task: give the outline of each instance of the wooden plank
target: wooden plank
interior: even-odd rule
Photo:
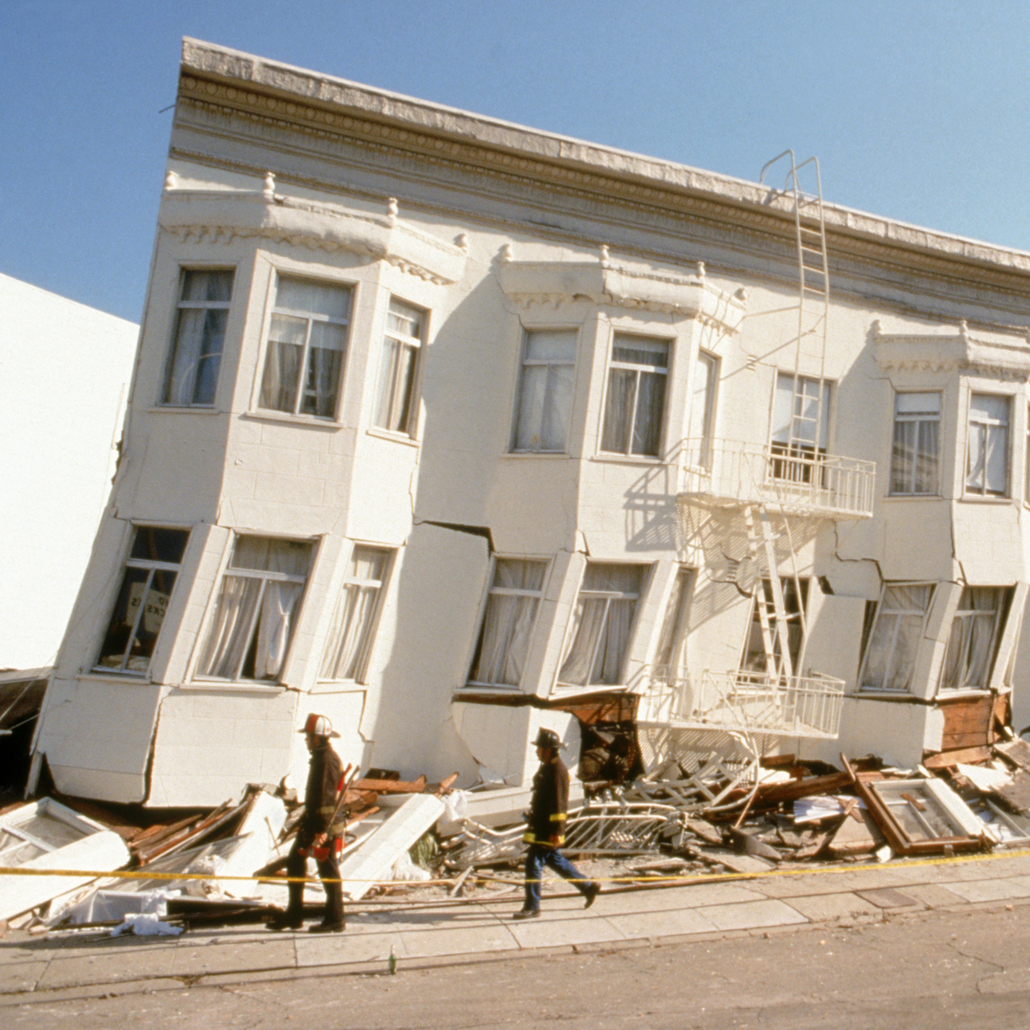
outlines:
[[[869,853],[875,850],[885,842],[884,836],[876,822],[865,809],[855,807],[854,814],[858,819],[845,818],[829,843],[828,850],[836,857]]]
[[[416,794],[424,791],[427,783],[426,777],[422,775],[415,781],[410,781],[375,779],[358,779],[351,782],[348,786],[351,790],[390,794],[407,793]]]
[[[937,769],[952,768],[959,764],[979,764],[991,758],[991,749],[986,746],[978,746],[933,754],[924,758],[923,765],[929,769]]]
[[[937,705],[944,717],[941,751],[988,745],[993,716],[994,696],[985,692],[982,696],[951,699],[938,697]]]
[[[846,772],[841,772],[789,782],[759,786],[756,804],[773,804],[826,793],[838,793],[852,784],[852,777]]]

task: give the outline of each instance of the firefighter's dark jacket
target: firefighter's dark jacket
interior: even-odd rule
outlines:
[[[343,773],[342,761],[327,740],[323,745],[315,747],[311,752],[309,771],[305,794],[304,809],[298,832],[298,841],[310,842],[319,834],[325,832],[331,837],[341,836],[345,818],[339,814],[334,822],[333,816],[337,801],[337,792]]]
[[[555,755],[550,760],[542,762],[533,780],[533,789],[527,831],[524,836],[524,842],[558,848],[563,844],[567,815],[569,788],[569,773],[559,756]]]

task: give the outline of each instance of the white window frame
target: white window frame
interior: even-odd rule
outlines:
[[[688,436],[695,450],[690,456],[698,468],[711,469],[714,437],[717,390],[719,381],[720,359],[710,352],[699,350],[694,368]]]
[[[350,333],[356,297],[355,283],[332,281],[290,272],[277,272],[272,283],[272,298],[264,336],[264,350],[257,394],[257,407],[259,411],[279,412],[305,419],[336,420],[341,403],[350,341]],[[263,403],[267,379],[271,374],[272,348],[286,342],[271,339],[276,315],[307,321],[295,385],[295,394],[292,409]],[[334,387],[331,413],[323,414],[303,410],[305,398],[312,394],[308,387],[309,365],[312,355],[312,327],[317,324],[337,327],[343,331],[343,346],[323,349],[339,351],[339,368]],[[279,289],[283,280],[339,290],[349,296],[346,317],[333,317],[314,311],[287,307],[279,303]]]
[[[200,268],[182,267],[180,271],[179,296],[176,308],[176,322],[163,380],[160,404],[167,407],[187,407],[210,408],[214,406],[233,290],[235,285],[235,267]],[[188,284],[194,276],[230,275],[228,300],[185,300]],[[204,312],[202,338],[196,358],[184,369],[177,369],[177,363],[184,355],[187,313],[195,311]],[[199,375],[201,364],[206,361],[214,366],[210,399],[197,400],[198,383],[206,381],[208,377]],[[205,350],[212,339],[218,339],[217,349]],[[177,389],[175,380],[183,376],[183,384]],[[188,394],[188,399],[181,399],[172,394]]]
[[[421,357],[428,320],[428,312],[424,309],[392,296],[389,303],[382,347],[373,421],[373,425],[380,430],[413,438],[416,434],[418,419],[418,384],[421,368]],[[404,331],[400,325],[405,322],[415,329],[414,333]]]
[[[122,565],[122,578],[93,671],[100,673],[116,673],[129,676],[144,677],[148,671],[159,640],[167,607],[182,568],[182,560],[189,542],[189,529],[140,524],[135,526],[127,555]],[[177,562],[132,556],[141,534],[150,531],[182,534],[182,554]],[[115,620],[124,601],[126,615],[135,607],[132,623],[122,622],[129,630],[120,662],[116,665],[102,664],[103,653],[114,628]],[[152,632],[153,642],[144,664],[131,667],[133,661],[132,648],[148,619],[158,621],[157,629]],[[158,591],[153,588],[154,581],[162,572],[175,577],[168,591]],[[134,590],[128,581],[131,570],[147,573],[140,590]]]
[[[667,603],[655,652],[653,667],[653,678],[663,682],[672,683],[685,679],[687,675],[687,652],[689,633],[689,616],[698,571],[692,567],[679,565],[676,570],[670,595]]]
[[[770,438],[771,477],[779,481],[807,484],[811,481],[813,464],[828,453],[832,407],[835,391],[834,381],[785,372],[778,372],[774,384],[773,415]],[[821,381],[823,394],[820,411],[818,387]],[[817,412],[818,424],[810,412],[813,403]],[[780,388],[784,383],[791,383],[790,391]]]
[[[1010,449],[1010,436],[1012,409],[1010,395],[980,391],[972,391],[969,396],[969,409],[967,423],[966,463],[964,487],[965,495],[975,497],[1008,497],[1011,480]],[[1000,488],[988,488],[990,455],[1000,446],[1004,461],[1004,485]],[[1004,408],[1004,419],[984,414],[974,415],[973,407],[978,398],[992,399],[1001,402]],[[983,458],[974,464],[973,447],[978,435],[982,438],[981,454]],[[983,481],[978,487],[970,481],[979,473]]]
[[[621,455],[638,458],[659,458],[663,450],[669,395],[670,376],[673,356],[674,340],[667,338],[617,331],[613,333],[609,353],[606,396],[602,417],[599,451],[607,455]],[[641,386],[644,375],[661,382],[662,394],[660,422],[654,435],[656,442],[654,450],[634,448],[637,435]],[[625,416],[625,424],[614,424],[617,416],[612,407],[615,395],[614,384],[620,373],[633,373],[632,398]],[[664,353],[665,365],[641,363],[617,358],[616,351],[621,346],[631,349]],[[606,447],[610,423],[613,423],[612,434],[622,437],[620,447]]]
[[[234,536],[227,563],[219,578],[204,632],[199,643],[196,679],[261,684],[279,683],[287,659],[316,555],[315,541],[276,537],[259,534],[241,533]],[[255,646],[267,588],[270,583],[284,583],[298,585],[300,589],[291,611],[287,633],[278,660],[278,668],[274,676],[244,676],[243,671],[250,653]],[[205,655],[212,644],[221,607],[230,580],[240,581],[249,580],[258,581],[260,585],[242,636],[244,644],[228,675],[221,675],[203,669],[204,664],[214,664],[214,655],[209,658]],[[308,549],[307,568],[303,575],[264,569],[252,569],[233,565],[237,548],[243,539],[250,539],[306,545]],[[234,631],[229,631],[230,638],[238,634]]]
[[[890,496],[936,496],[940,495],[943,397],[941,391],[904,391],[895,393],[894,417],[890,469],[889,490]],[[936,398],[936,412],[923,401],[921,407],[916,407],[920,398]],[[932,454],[924,448],[928,436],[935,436]],[[914,434],[914,441],[899,440],[907,433]]]
[[[342,582],[320,665],[318,680],[325,682],[366,682],[368,667],[397,549],[377,545],[355,544],[349,560],[349,570]],[[356,565],[371,551],[384,559],[380,579],[358,575]],[[355,616],[359,617],[360,625],[353,635],[345,631]]]
[[[904,582],[890,581],[883,584],[864,650],[858,681],[860,691],[903,694],[912,692],[913,676],[919,656],[920,641],[924,640],[927,620],[935,598],[936,586],[933,582]],[[887,605],[888,590],[895,593],[915,588],[926,589],[925,607]],[[879,683],[866,682],[874,647],[884,646],[885,650],[883,662],[884,676]],[[915,647],[910,655],[899,650],[899,632],[907,619],[910,623],[917,619],[919,628],[910,625],[908,634],[904,639],[915,640]],[[903,686],[888,686],[895,677],[900,658],[908,663],[908,672]],[[880,635],[885,638],[882,645],[879,639]]]
[[[575,401],[575,375],[579,329],[566,327],[537,327],[524,330],[510,450],[514,453],[567,454],[572,424],[572,414]],[[563,375],[570,380],[566,411],[558,413],[563,423],[560,427],[562,439],[558,446],[545,445],[545,423],[557,392],[561,389]],[[567,360],[556,357],[530,357],[530,351],[534,338],[542,338],[547,336],[568,337],[571,342],[572,357]],[[544,387],[538,415],[525,410],[530,401],[527,387],[528,369],[544,369]],[[519,433],[525,422],[530,422],[530,428],[537,430],[527,439]]]
[[[484,606],[468,681],[468,685],[508,689],[517,689],[521,684],[521,673],[515,682],[502,678],[475,678],[482,657],[492,610],[503,603],[501,599],[510,599],[509,610],[496,640],[503,645],[503,666],[507,667],[513,662],[523,669],[530,649],[547,578],[549,562],[545,559],[525,558],[508,556],[495,558],[491,574],[491,582]],[[506,563],[532,565],[540,572],[540,587],[534,588],[507,586],[499,583],[501,568]],[[521,638],[517,652],[512,650],[521,623]]]
[[[950,624],[940,673],[939,692],[946,695],[964,691],[988,691],[1004,625],[1011,603],[1011,588],[1000,586],[973,587],[966,585],[962,589],[959,601]],[[977,625],[982,626],[988,624],[988,646],[983,657],[982,682],[967,682],[951,685],[944,683],[948,674],[949,660],[954,642],[962,650],[961,665],[967,669],[969,665],[970,653]],[[961,606],[972,591],[992,591],[996,601],[993,609],[980,609]],[[956,638],[955,633],[960,628],[962,633]]]
[[[762,577],[756,586],[752,599],[749,618],[739,667],[741,672],[758,673],[765,675],[779,675],[780,668],[768,669],[764,642],[761,629],[760,603],[765,607],[766,621],[774,635],[774,657],[780,658],[780,635],[776,628],[776,616],[772,582],[768,577]],[[807,615],[812,587],[810,577],[779,576],[780,588],[784,604],[791,664],[795,676],[799,675],[798,662],[804,652],[806,643],[804,635],[807,627]],[[756,635],[759,646],[752,646]]]
[[[573,619],[570,623],[569,633],[558,675],[558,685],[563,687],[586,688],[621,685],[625,679],[626,664],[633,639],[641,602],[647,591],[651,566],[635,563],[599,561],[590,561],[585,568],[573,609]],[[619,657],[619,667],[613,680],[594,680],[592,675],[599,656],[601,646],[608,631],[608,621],[611,615],[613,602],[632,602],[632,610],[627,629],[623,652]],[[602,617],[597,621],[592,642],[588,636],[586,643],[590,650],[585,681],[580,683],[563,677],[585,623],[581,620],[576,625],[575,616],[588,601],[603,601]],[[584,586],[592,566],[613,566],[623,569],[633,569],[639,571],[639,589],[635,591],[594,589]]]

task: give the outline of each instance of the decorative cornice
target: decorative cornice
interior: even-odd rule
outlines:
[[[998,341],[972,336],[964,322],[952,333],[890,335],[882,333],[880,322],[876,320],[872,327],[874,355],[879,366],[887,371],[913,370],[927,372],[945,372],[956,371],[962,374],[982,376],[1002,380],[1026,382],[1030,379],[1030,343],[1025,338],[1008,341]]]
[[[553,188],[568,187],[608,201],[630,202],[753,227],[780,237],[794,234],[792,207],[782,192],[754,183],[530,129],[390,93],[193,40],[184,40],[180,97],[209,102],[260,118],[271,117],[290,129],[380,143],[394,150],[405,150],[426,162],[474,166],[477,172],[505,172],[522,179],[544,180]],[[910,268],[975,266],[979,277],[986,271],[1023,280],[1030,274],[1030,254],[901,223],[831,204],[823,205],[830,248],[869,254],[875,260],[893,251],[889,264]]]
[[[603,247],[598,262],[519,262],[514,260],[511,245],[505,245],[498,264],[498,279],[504,294],[524,308],[537,305],[560,306],[583,298],[594,304],[678,315],[687,318],[696,318],[725,332],[736,332],[746,311],[748,294],[742,289],[732,296],[707,284],[703,263],[698,263],[697,275],[687,276],[672,271],[640,266],[619,266],[611,263],[607,247]]]
[[[396,201],[392,201],[385,215],[360,215],[339,206],[294,198],[275,193],[273,175],[267,172],[263,191],[196,190],[178,189],[173,172],[168,175],[158,217],[160,228],[184,240],[230,243],[235,238],[259,238],[327,252],[345,251],[369,262],[383,260],[409,274],[440,285],[450,285],[462,277],[468,250],[439,240],[398,219]]]

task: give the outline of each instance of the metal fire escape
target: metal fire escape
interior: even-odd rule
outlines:
[[[720,576],[750,595],[764,653],[763,669],[703,674],[697,683],[662,672],[653,676],[639,722],[664,729],[725,732],[745,741],[745,750],[757,757],[756,735],[831,738],[838,736],[844,682],[804,671],[808,628],[792,527],[815,521],[871,517],[875,463],[828,454],[828,391],[825,374],[829,311],[829,275],[819,166],[814,156],[799,164],[789,149],[763,167],[761,180],[772,166],[790,158],[784,189],[778,195],[791,206],[795,230],[799,285],[798,316],[790,410],[778,412],[782,427],[768,446],[717,441],[710,446],[684,447],[677,505],[684,538],[699,542],[706,557],[721,555],[724,567]],[[802,173],[813,177],[813,189],[802,189]],[[795,603],[788,607],[785,583]],[[738,556],[727,560],[735,545]]]

